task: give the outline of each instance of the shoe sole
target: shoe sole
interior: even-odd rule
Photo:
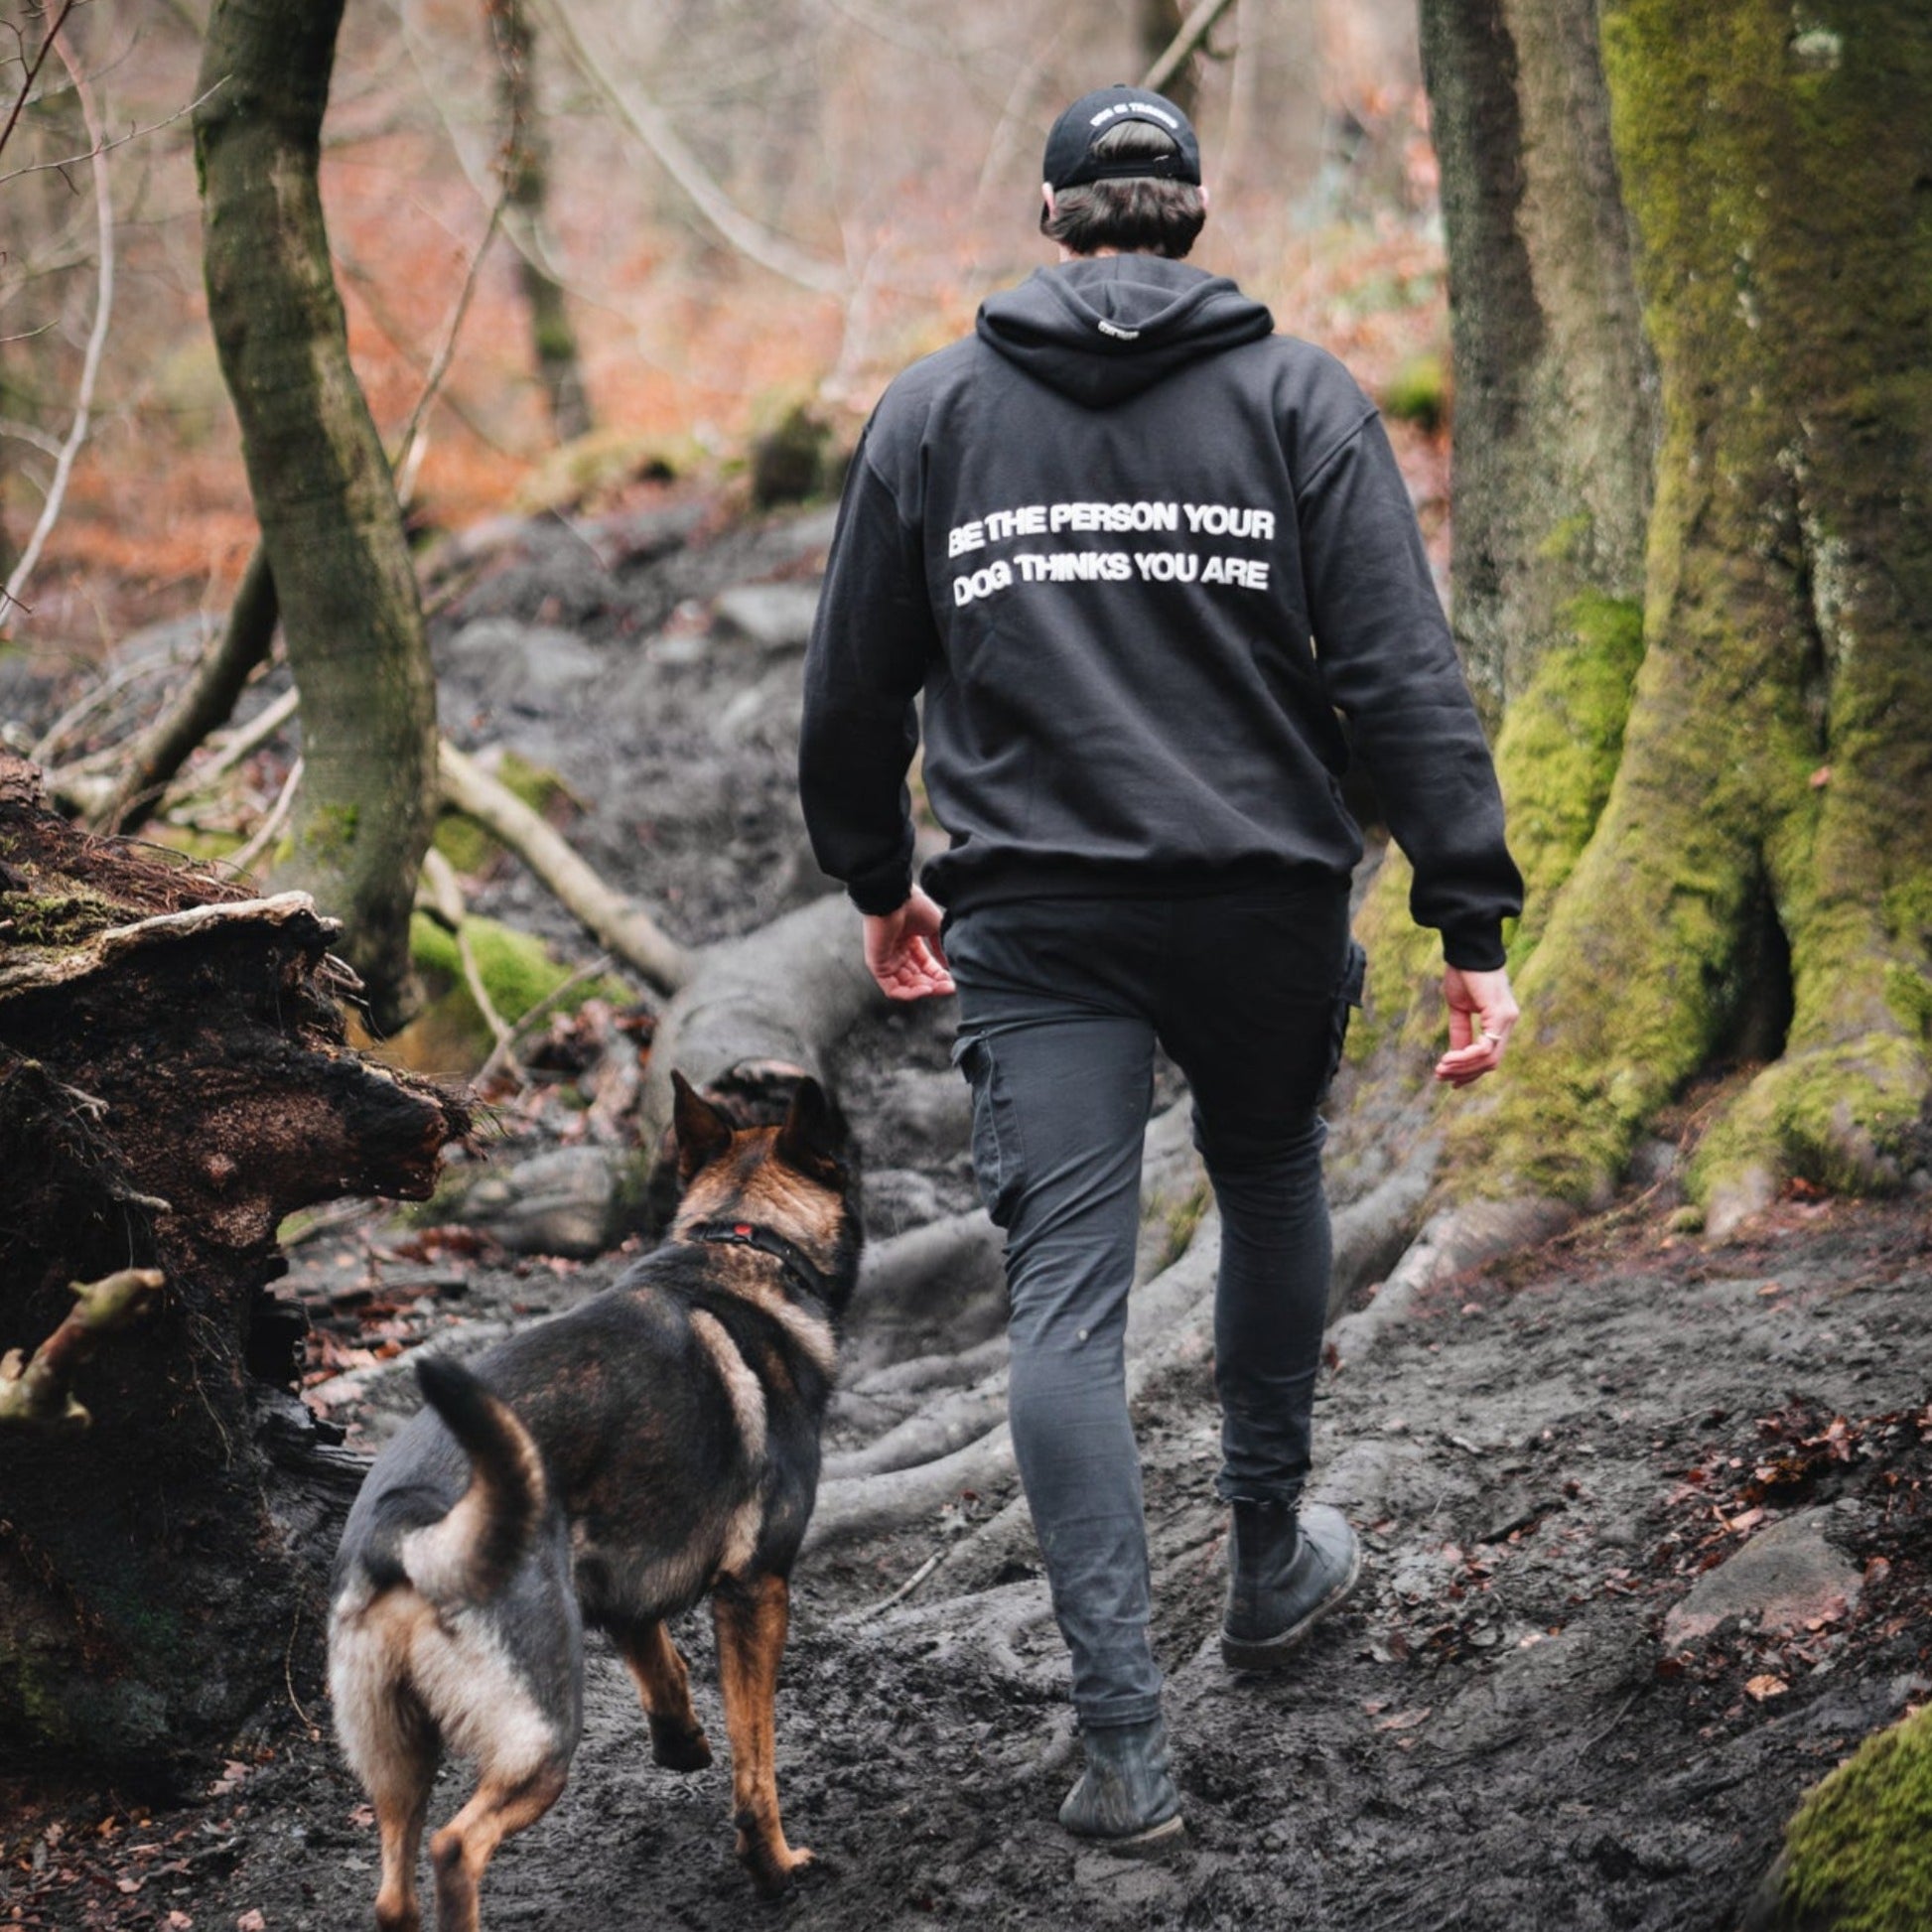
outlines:
[[[1147,1830],[1124,1837],[1106,1837],[1071,1834],[1081,1844],[1123,1859],[1153,1860],[1163,1858],[1179,1849],[1186,1836],[1184,1818],[1178,1814]]]
[[[1292,1654],[1321,1619],[1341,1604],[1352,1593],[1361,1579],[1363,1564],[1359,1543],[1351,1554],[1350,1568],[1339,1584],[1299,1621],[1277,1637],[1263,1641],[1236,1640],[1223,1631],[1219,1645],[1224,1666],[1237,1671],[1266,1672],[1283,1668],[1292,1660]]]

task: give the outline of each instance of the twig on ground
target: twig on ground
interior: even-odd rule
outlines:
[[[279,834],[291,810],[304,773],[305,760],[298,757],[294,761],[270,811],[250,839],[226,860],[236,875],[243,874]]]
[[[494,1048],[474,1077],[472,1084],[480,1087],[500,1068],[516,1043],[532,1030],[535,1024],[584,982],[607,971],[613,963],[610,955],[606,954],[578,968],[566,979],[528,1009],[510,1029],[507,1043]]]
[[[494,1005],[483,979],[474,948],[466,930],[467,907],[460,883],[450,862],[432,846],[424,854],[421,871],[421,893],[433,916],[448,929],[454,938],[467,990],[494,1039],[489,1061],[506,1061],[520,1081],[523,1075],[511,1052],[512,1031]]]
[[[886,1597],[852,1614],[849,1620],[853,1622],[864,1622],[885,1613],[906,1598],[939,1568],[946,1554],[943,1549],[932,1553],[901,1585]]]
[[[439,767],[445,802],[485,829],[515,853],[547,889],[584,924],[605,948],[635,969],[659,991],[674,992],[690,978],[691,959],[628,897],[611,887],[541,816],[447,741],[439,744]]]

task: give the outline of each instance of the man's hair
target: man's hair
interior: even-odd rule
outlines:
[[[1205,221],[1205,206],[1200,188],[1194,184],[1151,175],[1109,178],[1056,191],[1051,213],[1042,207],[1039,225],[1042,233],[1078,255],[1090,255],[1103,248],[1184,259]],[[1123,119],[1095,141],[1091,154],[1114,164],[1177,153],[1175,141],[1163,128],[1144,120]]]

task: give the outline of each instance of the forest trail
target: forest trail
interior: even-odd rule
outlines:
[[[1173,1863],[1138,1866],[1075,1846],[1051,1816],[1074,1765],[1062,1662],[1031,1552],[975,1577],[961,1554],[891,1611],[864,1615],[946,1541],[946,1523],[803,1565],[779,1710],[778,1766],[788,1831],[822,1857],[787,1922],[837,1932],[920,1925],[1295,1926],[1329,1932],[1731,1927],[1797,1797],[1868,1731],[1927,1694],[1927,1505],[1932,1240],[1919,1204],[1789,1203],[1746,1242],[1707,1249],[1642,1218],[1591,1225],[1517,1260],[1441,1284],[1326,1379],[1317,1422],[1318,1489],[1364,1525],[1370,1564],[1360,1592],[1278,1681],[1229,1677],[1215,1655],[1223,1528],[1209,1491],[1215,1426],[1205,1370],[1189,1367],[1159,1382],[1141,1409],[1160,1639],[1189,1842]],[[365,1922],[374,1888],[373,1837],[333,1749],[291,1724],[205,1808],[123,1826],[110,1843],[53,1850],[77,1863],[72,1887],[12,1890],[46,1926],[242,1925],[315,1932]],[[735,1926],[759,1909],[731,1852],[725,1767],[685,1777],[652,1767],[627,1679],[602,1643],[593,1646],[589,1725],[568,1792],[550,1817],[499,1855],[484,1891],[487,1925],[562,1930],[611,1916],[645,1925]],[[1674,1620],[1700,1574],[1729,1559],[1751,1609],[1687,1637]],[[708,1628],[701,1612],[683,1627],[701,1715],[718,1716]],[[466,1319],[532,1291],[530,1278],[483,1269],[469,1287]],[[437,1815],[460,1803],[459,1781],[446,1775]],[[985,1495],[963,1506],[984,1520],[1005,1498]]]

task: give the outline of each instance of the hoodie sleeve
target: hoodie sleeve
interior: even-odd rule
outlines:
[[[800,795],[812,850],[822,870],[843,882],[862,913],[895,911],[910,894],[913,835],[905,775],[919,737],[914,701],[937,643],[927,593],[919,533],[902,520],[893,492],[870,460],[870,428],[852,460],[807,656],[799,764]]]
[[[1522,911],[1522,881],[1504,842],[1502,803],[1490,757],[1433,582],[1409,494],[1379,418],[1371,412],[1313,471],[1297,495],[1304,567],[1320,673],[1330,702],[1346,716],[1396,840],[1415,869],[1410,910],[1419,924],[1440,928],[1449,965],[1487,971],[1505,963],[1500,923]]]

